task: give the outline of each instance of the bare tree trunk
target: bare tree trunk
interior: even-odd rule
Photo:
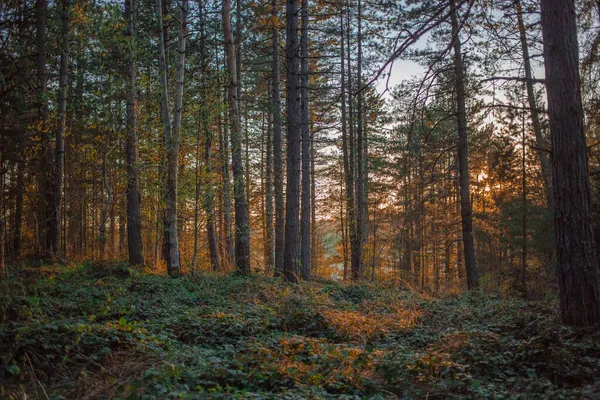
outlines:
[[[273,113],[271,112],[267,114],[268,121],[266,135],[266,144],[265,189],[265,216],[266,222],[265,255],[266,273],[271,273],[274,267],[274,232],[273,219],[274,215],[273,198],[273,154],[272,129],[273,122],[272,119]],[[272,94],[270,91],[269,96],[269,102],[272,103]]]
[[[164,133],[164,139],[167,156],[167,174],[165,190],[166,207],[164,229],[164,243],[165,247],[163,252],[167,265],[168,274],[173,277],[178,277],[180,273],[180,257],[178,237],[177,212],[178,157],[180,142],[180,133],[185,66],[185,52],[187,29],[187,12],[188,4],[187,0],[182,0],[180,7],[180,23],[178,43],[178,49],[179,59],[177,67],[173,121],[171,127],[168,98],[167,68],[165,50],[165,35],[163,23],[161,0],[157,0],[156,7],[160,29],[159,52],[159,75],[161,90],[161,105]]]
[[[226,257],[224,257],[228,266],[232,266],[235,261],[235,250],[233,244],[232,224],[231,205],[231,197],[229,171],[229,151],[227,130],[223,126],[220,112],[218,116],[219,136],[219,142],[221,161],[221,171],[223,187],[222,189],[223,193],[224,228],[223,230],[225,234],[225,249]]]
[[[344,37],[345,39],[343,11],[340,15],[340,30],[341,78],[341,108],[342,130],[343,163],[346,191],[346,225],[349,233],[346,238],[349,242],[350,253],[351,275],[352,277],[352,263],[355,239],[354,193],[353,174],[351,164],[353,160],[352,153],[352,144],[348,137],[346,106],[346,79],[345,66],[346,62]],[[347,258],[345,261],[345,271],[346,271],[347,262]],[[347,277],[345,272],[345,279]]]
[[[228,94],[231,128],[232,166],[234,183],[235,223],[235,259],[237,271],[242,274],[246,274],[250,273],[250,247],[248,207],[246,202],[244,178],[244,169],[242,157],[241,128],[240,108],[238,102],[236,62],[236,50],[231,27],[231,4],[230,0],[224,0],[222,18],[224,33],[226,55],[226,62],[230,80]]]
[[[357,47],[357,86],[358,90],[357,99],[357,167],[356,195],[357,215],[357,230],[356,234],[358,243],[356,247],[357,252],[358,270],[359,276],[362,276],[364,266],[363,253],[363,247],[368,234],[366,223],[368,214],[365,193],[365,154],[363,122],[363,101],[362,78],[362,1],[358,0],[357,17],[358,26]]]
[[[526,87],[527,95],[535,137],[536,147],[541,149],[546,147],[546,139],[544,138],[533,86],[532,70],[526,33],[526,30],[523,19],[523,13],[520,0],[514,0],[517,17],[523,61],[523,65],[526,79],[525,83]],[[547,153],[541,150],[537,150],[537,154],[540,162],[544,186],[544,191],[546,199],[546,205],[551,208],[553,204],[552,199],[552,172],[549,159]]]
[[[22,230],[23,203],[25,187],[24,186],[24,175],[25,163],[23,151],[24,149],[24,138],[22,138],[19,144],[20,154],[21,154],[17,163],[17,173],[16,190],[17,190],[15,202],[15,221],[13,229],[13,247],[12,254],[17,258],[21,256],[22,240],[21,232]]]
[[[301,11],[301,46],[300,50],[301,66],[300,77],[301,99],[300,120],[302,155],[302,180],[301,203],[301,222],[300,226],[301,246],[301,275],[303,279],[309,279],[311,272],[311,192],[310,135],[308,85],[308,0],[302,0]]]
[[[461,203],[461,211],[463,242],[467,280],[467,285],[469,290],[477,289],[479,285],[474,245],[473,230],[472,209],[470,196],[467,133],[466,97],[465,88],[465,72],[462,58],[458,18],[456,9],[455,0],[450,0],[450,4],[452,28],[452,36],[454,51],[455,83],[456,88],[458,131],[458,154],[459,180]]]
[[[347,14],[346,30],[348,90],[348,112],[349,122],[348,126],[349,130],[348,151],[348,175],[347,179],[348,201],[348,216],[350,248],[351,279],[355,281],[360,278],[361,268],[360,266],[362,257],[357,228],[357,220],[356,215],[357,211],[356,196],[356,169],[355,158],[354,115],[354,107],[352,77],[351,52],[351,38],[350,9],[347,3],[346,5]]]
[[[53,257],[59,256],[60,248],[59,243],[59,239],[61,231],[61,208],[63,184],[64,158],[64,138],[66,126],[67,90],[69,47],[69,0],[61,0],[61,40],[59,45],[60,51],[59,83],[58,98],[58,125],[56,133],[54,169],[54,180],[52,193],[53,201],[52,211],[49,217],[48,234],[48,250]]]
[[[109,212],[112,201],[113,194],[112,193],[112,189],[108,181],[107,161],[109,152],[110,140],[110,129],[107,129],[105,136],[105,143],[103,153],[102,172],[104,201],[101,218],[99,226],[99,244],[100,260],[104,261],[105,248],[106,244],[106,223],[109,216]]]
[[[5,264],[5,256],[4,239],[6,226],[4,218],[3,213],[0,213],[0,281],[4,280],[7,276],[7,272]],[[4,209],[4,199],[5,195],[4,190],[4,179],[3,160],[0,154],[0,210]],[[3,291],[6,291],[5,288],[3,288]]]
[[[144,265],[144,259],[142,237],[141,210],[140,175],[138,163],[139,153],[139,145],[137,131],[137,114],[136,53],[135,37],[136,33],[137,7],[137,0],[125,0],[125,15],[128,25],[126,33],[129,47],[127,54],[127,84],[126,113],[127,135],[126,146],[127,168],[127,180],[126,203],[127,225],[128,257],[130,265]]]
[[[37,215],[38,225],[38,236],[40,255],[43,258],[48,256],[50,251],[48,240],[50,219],[53,211],[53,185],[51,171],[47,171],[53,165],[50,147],[50,139],[48,119],[49,119],[49,112],[47,96],[46,46],[46,32],[47,10],[46,0],[36,0],[36,39],[37,61],[38,93],[38,107],[40,147],[38,179],[39,199],[40,204]]]
[[[560,293],[561,315],[563,323],[576,326],[593,326],[600,323],[600,297],[598,287],[598,280],[596,250],[592,227],[592,217],[590,209],[590,190],[586,140],[584,130],[584,119],[580,86],[578,46],[575,4],[574,0],[541,0],[541,18],[543,35],[546,81],[552,149],[553,191],[554,197],[558,274]]]
[[[208,56],[206,50],[206,43],[204,13],[203,4],[201,0],[199,3],[200,13],[200,53],[202,69],[202,89],[203,105],[201,108],[201,118],[202,128],[204,132],[205,140],[204,156],[206,169],[207,182],[205,192],[205,210],[207,217],[206,225],[207,233],[207,238],[212,269],[215,271],[220,269],[218,246],[216,234],[215,223],[213,180],[212,144],[213,136],[212,129],[209,125],[209,116],[207,110],[208,97],[207,92],[209,68],[208,61]]]
[[[275,275],[283,274],[284,266],[284,233],[285,229],[284,214],[283,166],[282,151],[282,127],[281,106],[280,83],[280,66],[278,29],[277,24],[273,24],[272,29],[272,101],[273,123],[273,141],[274,175],[275,218]],[[272,19],[277,20],[277,0],[272,0]]]
[[[300,205],[300,140],[299,113],[298,62],[299,54],[298,31],[298,5],[296,0],[287,0],[286,7],[286,64],[287,70],[286,81],[287,103],[287,150],[286,169],[287,173],[286,192],[286,215],[284,261],[284,278],[290,282],[297,282],[300,269],[299,211]]]

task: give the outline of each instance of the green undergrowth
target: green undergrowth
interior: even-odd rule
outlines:
[[[367,283],[352,285],[323,281],[289,285],[256,274],[248,277],[212,275],[174,279],[134,271],[123,265],[54,265],[31,269],[17,269],[4,284],[0,305],[0,398],[77,399],[147,399],[240,398],[247,399],[480,398],[519,399],[600,398],[600,334],[596,331],[578,331],[558,325],[553,302],[529,302],[478,293],[438,298]]]

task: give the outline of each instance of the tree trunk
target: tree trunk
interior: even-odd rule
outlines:
[[[341,33],[340,37],[341,71],[341,108],[342,130],[343,164],[344,174],[346,186],[346,223],[348,231],[347,240],[349,241],[350,255],[350,267],[352,280],[354,279],[353,270],[354,249],[356,233],[355,226],[354,184],[352,162],[353,164],[353,153],[351,135],[349,139],[348,134],[346,107],[346,94],[347,90],[345,76],[345,67],[346,61],[344,36],[345,38],[343,13],[340,14],[340,25]]]
[[[297,282],[300,271],[299,209],[300,205],[300,140],[299,113],[298,62],[299,54],[298,31],[298,5],[296,0],[287,0],[286,7],[286,64],[287,70],[286,81],[287,103],[287,150],[286,169],[287,173],[286,192],[286,214],[284,260],[284,276],[287,281]]]
[[[207,238],[212,269],[216,271],[220,269],[218,246],[215,225],[214,197],[213,184],[212,142],[213,138],[212,130],[209,126],[208,112],[208,99],[207,90],[209,69],[208,60],[206,49],[204,12],[202,0],[199,5],[200,11],[200,52],[202,71],[202,92],[203,104],[201,107],[201,122],[205,137],[204,157],[205,161],[207,182],[205,193],[205,210],[207,218],[206,224],[207,234]]]
[[[180,258],[178,237],[177,214],[178,155],[180,143],[180,133],[185,65],[185,52],[187,29],[187,10],[188,4],[187,0],[181,0],[180,25],[178,43],[179,62],[177,67],[173,121],[171,127],[168,98],[167,68],[165,50],[165,35],[163,21],[161,0],[157,0],[156,6],[160,29],[159,52],[159,75],[161,90],[161,105],[165,146],[167,154],[167,173],[165,189],[166,208],[164,221],[164,246],[163,255],[165,259],[169,276],[177,278],[180,274]]]
[[[128,258],[130,265],[143,265],[144,261],[142,237],[141,214],[141,198],[138,160],[139,156],[139,146],[137,132],[137,96],[136,73],[136,49],[135,45],[137,6],[137,0],[125,0],[125,18],[128,24],[128,28],[126,32],[129,48],[127,54],[127,81],[126,116],[127,132],[126,146],[127,168],[127,182],[126,203],[127,225]]]
[[[367,205],[365,195],[365,154],[363,122],[363,105],[362,70],[362,4],[361,0],[358,0],[357,17],[358,26],[357,47],[357,89],[358,87],[357,101],[357,178],[356,182],[357,230],[356,234],[358,243],[357,246],[358,277],[362,276],[363,270],[363,248],[367,235],[367,228],[366,224],[367,216]]]
[[[356,157],[355,136],[353,87],[352,83],[351,46],[351,25],[350,21],[351,17],[349,5],[346,5],[347,14],[346,29],[347,62],[348,90],[348,128],[349,133],[348,148],[349,165],[347,178],[348,182],[347,186],[348,194],[349,214],[348,218],[350,247],[350,260],[351,278],[354,282],[360,278],[362,257],[357,229],[356,175]]]
[[[104,258],[106,243],[106,223],[109,216],[109,212],[112,201],[112,189],[108,181],[108,168],[107,164],[110,144],[110,130],[107,130],[105,136],[105,143],[103,153],[102,171],[103,187],[103,195],[104,199],[100,223],[99,226],[99,248],[100,260],[104,262]]]
[[[284,214],[283,168],[282,151],[282,127],[281,106],[280,83],[280,65],[279,48],[278,29],[277,24],[273,23],[272,32],[272,101],[273,123],[273,144],[274,178],[275,216],[275,275],[282,274],[284,267],[284,233],[285,229]],[[272,18],[275,22],[277,18],[277,0],[272,0]]]
[[[467,133],[466,97],[465,86],[465,73],[461,50],[461,44],[459,34],[459,26],[455,0],[450,0],[450,5],[452,28],[452,36],[454,52],[455,82],[456,98],[457,102],[458,152],[459,180],[463,242],[467,280],[467,285],[469,290],[477,289],[479,285],[477,271],[473,233],[472,209],[470,196]]]
[[[266,271],[269,275],[273,270],[274,266],[274,232],[273,219],[274,215],[273,196],[273,145],[271,132],[273,123],[272,118],[273,113],[271,112],[267,114],[268,121],[266,135],[266,144],[265,189],[265,217],[266,221],[265,254]],[[272,92],[270,92],[268,96],[272,98]],[[268,102],[272,103],[272,99],[270,98]]]
[[[234,183],[235,225],[235,262],[238,273],[245,274],[250,273],[250,252],[249,219],[248,210],[245,193],[244,174],[244,169],[242,157],[241,128],[240,108],[238,102],[236,58],[236,50],[231,27],[231,0],[224,0],[222,18],[224,33],[227,70],[229,74],[229,87],[228,94],[231,129],[232,165]]]
[[[15,220],[13,230],[13,246],[12,253],[16,259],[21,256],[22,242],[22,237],[21,233],[22,229],[24,191],[25,191],[24,183],[25,155],[23,154],[24,146],[24,138],[21,138],[19,145],[20,155],[17,164],[17,173],[16,190],[17,190],[15,202]]]
[[[47,96],[46,46],[46,35],[47,7],[46,0],[36,0],[36,39],[37,61],[38,93],[38,107],[40,147],[38,179],[39,201],[39,205],[37,214],[38,228],[37,240],[39,244],[39,251],[42,258],[48,257],[50,252],[49,244],[48,240],[49,236],[49,227],[53,210],[53,184],[51,172],[53,163],[50,147],[50,139],[48,119],[49,119],[49,110]]]
[[[59,256],[60,249],[59,242],[61,230],[61,208],[63,184],[64,158],[64,138],[66,126],[67,102],[67,87],[68,71],[69,49],[69,0],[62,0],[61,13],[61,43],[59,44],[60,52],[59,82],[58,101],[58,125],[56,133],[54,169],[53,200],[53,206],[51,215],[49,216],[48,235],[48,243],[49,251],[52,256]]]
[[[311,272],[311,191],[310,136],[309,106],[308,91],[308,4],[308,0],[302,0],[301,11],[301,47],[300,51],[301,63],[300,79],[301,97],[301,121],[300,125],[301,133],[302,157],[302,180],[301,203],[301,223],[300,227],[301,245],[301,275],[303,279],[309,279]]]
[[[5,226],[6,226],[4,218],[3,213],[0,212],[0,281],[1,281],[7,278],[7,272],[5,264],[5,251],[4,244]],[[5,195],[4,190],[4,179],[3,160],[0,154],[0,210],[4,209],[4,199]],[[6,291],[6,288],[3,288],[3,291]]]
[[[517,17],[523,61],[523,65],[526,79],[525,83],[526,87],[527,95],[535,137],[536,147],[541,149],[546,147],[546,142],[543,133],[534,91],[532,74],[532,70],[526,33],[526,30],[523,19],[523,13],[520,0],[514,0]],[[553,203],[552,196],[552,173],[549,159],[547,153],[541,150],[537,150],[537,154],[540,161],[541,168],[544,186],[544,191],[546,199],[546,205],[551,208]]]
[[[541,11],[548,104],[552,149],[553,192],[554,198],[558,274],[560,293],[561,315],[563,323],[576,326],[590,326],[600,324],[600,298],[598,288],[598,281],[596,251],[592,228],[592,217],[590,209],[590,191],[586,140],[584,132],[584,117],[581,97],[575,5],[573,0],[541,0]]]
[[[235,260],[232,229],[231,202],[231,197],[229,171],[229,151],[227,130],[223,126],[220,113],[219,113],[217,122],[219,127],[219,141],[221,161],[221,167],[223,199],[224,225],[223,230],[225,234],[225,249],[226,257],[224,257],[228,266],[233,266]]]

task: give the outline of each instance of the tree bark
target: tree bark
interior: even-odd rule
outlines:
[[[64,157],[64,138],[66,126],[67,102],[67,87],[68,71],[69,49],[69,0],[61,0],[61,41],[59,46],[60,50],[59,84],[58,97],[58,123],[55,141],[54,180],[52,193],[53,201],[52,213],[49,217],[48,234],[48,243],[49,251],[52,256],[59,256],[60,249],[61,217],[61,208],[63,185]]]
[[[354,282],[360,278],[362,253],[361,252],[357,226],[356,177],[356,162],[355,158],[356,152],[354,130],[354,107],[352,77],[351,54],[351,39],[350,8],[346,3],[346,16],[347,14],[346,27],[347,65],[348,87],[348,130],[349,134],[348,143],[348,168],[347,185],[348,217],[350,248],[350,266],[351,278]]]
[[[592,227],[592,217],[590,209],[590,190],[586,140],[584,130],[584,117],[581,97],[575,4],[574,0],[541,0],[541,17],[543,36],[547,95],[552,148],[553,194],[554,198],[556,241],[561,317],[563,323],[576,326],[590,326],[600,324],[600,298],[598,288],[598,280],[596,250]]]
[[[367,235],[367,231],[366,220],[368,215],[365,194],[365,154],[363,122],[363,112],[362,63],[362,1],[358,0],[357,15],[358,32],[357,39],[357,86],[358,90],[357,97],[357,176],[356,184],[357,225],[357,238],[358,242],[357,246],[358,277],[362,276],[364,266],[363,253],[363,248]]]
[[[180,273],[180,258],[178,237],[177,212],[178,156],[180,141],[180,133],[185,66],[185,52],[187,29],[187,12],[188,4],[187,0],[182,0],[180,7],[180,23],[178,43],[178,49],[179,59],[177,67],[173,121],[171,127],[168,97],[167,68],[165,50],[165,35],[163,23],[161,0],[157,0],[156,6],[160,29],[159,52],[159,75],[161,90],[161,107],[163,123],[165,148],[167,153],[167,173],[165,189],[166,208],[164,221],[164,246],[163,255],[167,264],[167,270],[170,277],[178,277]]]
[[[355,233],[354,194],[353,175],[350,161],[354,159],[351,156],[352,151],[351,142],[348,137],[346,105],[346,97],[347,87],[346,89],[345,68],[346,61],[345,52],[345,44],[344,39],[345,35],[344,28],[344,13],[340,14],[340,49],[341,61],[340,65],[341,71],[341,107],[343,166],[345,182],[346,196],[346,224],[348,232],[345,239],[349,241],[349,247],[347,244],[345,249],[350,248],[350,269],[352,278],[352,263],[355,240]],[[347,274],[347,256],[345,262],[345,279]]]
[[[300,125],[301,133],[302,158],[301,162],[302,166],[301,216],[300,234],[301,238],[301,275],[303,279],[309,279],[311,272],[311,166],[310,162],[311,156],[310,126],[309,115],[308,80],[308,0],[302,0],[301,7],[301,47],[300,51],[301,63],[300,79],[301,97],[301,121]]]
[[[204,157],[206,169],[207,183],[205,187],[205,210],[207,217],[206,225],[209,250],[211,265],[214,272],[220,269],[220,265],[218,247],[215,225],[214,195],[213,186],[212,142],[213,138],[212,130],[209,126],[209,116],[207,111],[208,103],[208,96],[207,92],[209,68],[208,61],[208,56],[206,50],[206,43],[204,13],[203,2],[199,1],[200,15],[200,52],[202,71],[202,92],[203,104],[201,107],[201,123],[205,138]]]
[[[223,0],[223,7],[222,20],[224,33],[227,69],[229,74],[229,87],[228,94],[231,129],[231,136],[232,166],[234,183],[233,187],[234,193],[235,215],[235,262],[238,273],[245,274],[250,274],[250,253],[249,220],[248,210],[245,193],[244,174],[244,169],[242,157],[241,128],[241,119],[237,87],[236,50],[231,27],[231,0]]]
[[[226,256],[222,259],[225,259],[228,266],[233,266],[235,261],[235,251],[233,243],[231,206],[231,196],[229,170],[229,151],[227,130],[223,126],[220,111],[218,117],[219,135],[219,142],[221,161],[221,173],[222,181],[224,224],[223,231],[225,235],[225,250]]]
[[[282,274],[284,267],[284,230],[285,232],[284,207],[283,172],[282,147],[282,127],[281,106],[280,83],[280,64],[278,31],[277,24],[273,23],[272,30],[272,101],[273,123],[273,151],[274,173],[275,221],[275,267],[274,271],[276,275]],[[278,15],[277,8],[277,0],[272,0],[272,19],[275,21]]]
[[[112,193],[112,189],[108,181],[108,158],[110,142],[110,130],[107,130],[105,136],[105,141],[103,153],[102,171],[103,187],[103,195],[104,199],[99,228],[99,248],[100,260],[104,261],[106,242],[106,223],[109,216],[109,212],[112,201],[113,194]]]
[[[272,129],[272,117],[273,113],[269,112],[267,115],[268,121],[266,135],[266,150],[265,183],[265,217],[266,221],[265,228],[266,235],[265,240],[265,261],[267,273],[272,273],[274,266],[274,232],[273,219],[274,215],[273,194],[273,154]],[[270,91],[269,96],[269,103],[272,104],[272,94]]]
[[[287,69],[286,80],[287,104],[287,150],[286,169],[287,173],[286,192],[286,214],[284,260],[284,278],[290,282],[297,282],[300,271],[299,211],[300,205],[300,140],[299,113],[298,62],[299,54],[298,31],[298,5],[296,0],[287,0],[286,5],[286,65]]]
[[[50,250],[48,241],[49,235],[49,227],[53,210],[53,191],[52,168],[53,162],[50,147],[50,139],[48,119],[49,119],[49,111],[47,95],[46,46],[46,37],[47,5],[46,0],[36,0],[36,36],[38,91],[38,112],[39,122],[38,129],[40,140],[39,168],[38,175],[39,205],[37,215],[38,230],[36,239],[39,246],[39,255],[43,258],[50,256]]]
[[[450,0],[450,5],[452,29],[452,36],[454,52],[455,84],[457,105],[458,155],[459,179],[462,228],[465,265],[467,280],[467,286],[469,290],[477,289],[479,285],[477,271],[473,233],[472,208],[470,196],[470,187],[468,159],[466,99],[465,82],[465,73],[461,50],[461,44],[459,34],[459,26],[455,0]]]
[[[128,260],[131,265],[144,265],[141,218],[141,200],[138,158],[139,158],[139,145],[137,131],[137,116],[136,51],[135,43],[137,8],[137,0],[125,0],[125,18],[128,24],[128,28],[126,32],[128,48],[127,57],[127,81],[126,116],[127,133],[126,146],[127,168],[127,181],[126,204],[127,226]]]

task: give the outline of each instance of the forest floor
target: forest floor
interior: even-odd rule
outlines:
[[[600,398],[600,331],[579,331],[558,325],[554,302],[529,302],[478,293],[439,298],[367,283],[354,285],[323,281],[289,285],[256,274],[248,277],[209,275],[176,279],[133,271],[124,266],[55,265],[14,271],[0,297],[0,398],[75,399],[125,398],[130,399],[206,398],[293,399],[496,398],[500,399],[575,398]]]

